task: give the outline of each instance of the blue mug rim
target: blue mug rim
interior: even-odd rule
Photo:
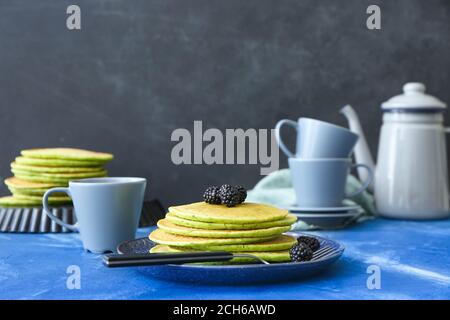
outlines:
[[[343,158],[307,158],[295,157],[292,157],[288,158],[289,163],[290,162],[292,161],[305,162],[352,162],[352,158],[351,157]]]
[[[146,178],[138,177],[100,177],[96,178],[89,178],[73,180],[69,181],[69,186],[73,184],[80,185],[89,185],[93,186],[110,185],[114,185],[133,184],[146,182],[147,180]]]
[[[353,135],[354,136],[358,137],[360,136],[356,133],[345,127],[332,123],[316,119],[307,117],[302,117],[298,118],[298,122],[303,119],[306,120],[321,123],[319,124],[323,125],[335,128],[335,129],[339,129]]]

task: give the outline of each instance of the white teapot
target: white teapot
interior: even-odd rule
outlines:
[[[350,129],[359,134],[360,138],[355,148],[355,155],[357,163],[364,163],[373,169],[375,173],[373,187],[377,209],[382,216],[393,218],[408,219],[437,219],[449,217],[449,191],[447,170],[446,139],[445,134],[449,132],[449,128],[443,128],[443,113],[446,109],[446,104],[432,96],[425,94],[425,86],[421,83],[408,83],[403,86],[404,93],[390,99],[382,104],[383,118],[379,142],[378,157],[376,167],[373,161],[357,115],[352,106],[346,106],[340,111],[348,120]],[[363,181],[366,177],[366,172],[362,171],[358,175]]]

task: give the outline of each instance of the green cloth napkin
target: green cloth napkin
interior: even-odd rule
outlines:
[[[289,169],[281,169],[270,174],[258,182],[253,189],[248,192],[247,201],[252,202],[268,204],[283,208],[287,208],[296,202],[295,192],[292,186],[291,175]],[[363,192],[349,199],[344,200],[344,205],[353,205],[357,204],[361,206],[360,214],[355,218],[356,222],[360,222],[369,218],[372,218],[376,213],[373,196],[368,191],[363,191]],[[361,185],[360,181],[352,175],[349,175],[346,186],[346,192],[350,193],[358,189]],[[305,230],[318,229],[314,226],[311,226],[301,221],[300,221],[293,225],[293,230]]]

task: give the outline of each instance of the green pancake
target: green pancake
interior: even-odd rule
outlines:
[[[288,250],[298,241],[294,237],[286,235],[281,235],[274,239],[258,243],[244,244],[217,245],[202,245],[195,247],[199,250],[214,251],[241,252],[250,251],[277,251]]]
[[[53,159],[74,160],[91,161],[95,161],[104,163],[113,160],[113,155],[109,153],[96,152],[87,150],[71,148],[43,148],[41,149],[30,149],[21,151],[21,155],[28,158]]]
[[[12,194],[12,195],[23,196],[37,196],[42,197],[48,189],[28,189],[30,190],[24,189],[17,189],[10,187],[8,187],[8,188]],[[66,194],[64,193],[52,193],[52,197],[57,197],[66,196]]]
[[[11,168],[14,169],[31,172],[40,173],[79,173],[98,172],[103,170],[102,166],[96,167],[52,167],[36,166],[20,164],[13,162],[11,164]]]
[[[36,198],[35,197],[31,198],[12,196],[3,196],[5,197],[0,197],[0,207],[41,207],[42,205],[42,200],[40,197]],[[64,199],[64,201],[59,200],[52,197],[49,201],[50,206],[51,205],[61,205],[70,204],[70,201],[68,201]]]
[[[30,181],[34,182],[53,183],[61,184],[63,185],[67,185],[69,181],[87,178],[100,177],[105,177],[107,174],[106,170],[96,171],[98,172],[80,173],[65,174],[61,173],[36,173],[23,170],[16,169],[12,169],[12,171],[16,177],[22,180]]]
[[[93,161],[75,160],[53,159],[29,158],[20,156],[15,158],[15,162],[16,164],[36,166],[53,167],[96,167],[103,166],[104,162]]]
[[[240,224],[232,223],[220,223],[204,222],[185,219],[179,217],[174,214],[170,212],[166,214],[166,219],[173,223],[177,225],[182,226],[200,229],[230,230],[239,230],[260,229],[285,226],[290,226],[296,222],[297,218],[295,215],[289,214],[284,218],[279,220],[272,221],[259,223],[244,223]]]
[[[266,241],[275,238],[273,237],[236,238],[214,238],[192,237],[171,234],[164,231],[160,229],[156,229],[149,235],[149,239],[155,243],[168,245],[175,246],[197,248],[207,245],[216,245],[235,244],[256,243]]]
[[[262,252],[261,251],[255,252],[250,251],[248,252],[232,252],[238,254],[250,254],[258,257],[268,262],[287,262],[291,261],[289,253],[289,250],[285,250],[281,251],[277,251],[271,252],[272,251]],[[186,248],[178,248],[165,245],[157,245],[150,249],[150,253],[179,252],[195,252],[199,250],[188,249]],[[259,262],[251,258],[244,258],[238,257],[240,258],[234,258],[227,263],[246,263]]]
[[[281,234],[289,230],[290,226],[275,227],[262,229],[246,230],[220,230],[202,229],[198,229],[187,227],[177,225],[173,223],[166,219],[158,220],[157,226],[162,230],[168,233],[193,237],[216,238],[252,238],[256,237],[259,238],[263,237],[276,236]]]
[[[61,196],[53,196],[53,194],[47,199],[49,199],[49,203],[53,204],[64,203],[68,203],[72,201],[72,199],[68,196],[67,195]],[[20,195],[13,195],[14,198],[19,199],[34,201],[38,201],[42,202],[42,198],[44,198],[40,196]]]
[[[288,211],[280,209],[269,205],[245,202],[234,207],[228,207],[224,205],[220,205],[208,204],[204,202],[199,202],[186,205],[175,206],[169,207],[169,212],[179,217],[184,219],[204,222],[244,224],[245,223],[259,223],[284,219],[288,215]]]
[[[54,187],[58,186],[57,184],[49,183],[41,183],[28,181],[19,179],[15,177],[10,177],[4,180],[4,181],[7,186],[10,187],[17,189],[24,190],[30,190],[34,189],[45,190]]]
[[[23,195],[27,195],[42,196],[50,188],[58,186],[57,184],[48,184],[32,182],[24,180],[19,179],[15,177],[11,177],[4,180],[5,183],[12,194]],[[59,194],[54,194],[52,195],[56,196]],[[61,194],[64,195],[66,194]]]

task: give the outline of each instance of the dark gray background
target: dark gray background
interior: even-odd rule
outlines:
[[[380,103],[399,92],[406,81],[425,82],[431,93],[450,103],[450,0],[404,0],[400,1],[324,0],[200,0],[196,1],[146,0],[92,0],[86,1],[36,0],[0,0],[0,177],[10,176],[9,164],[22,148],[68,146],[113,152],[117,158],[109,165],[111,175],[148,177],[148,198],[159,197],[166,205],[197,200],[206,185],[230,182],[252,187],[259,179],[259,165],[208,166],[204,165],[176,166],[171,163],[171,132],[178,127],[192,130],[193,120],[203,120],[205,128],[272,128],[280,118],[314,117],[344,125],[345,121],[337,112],[341,106],[349,102],[358,110],[372,148],[375,152],[381,120]],[[382,10],[382,31],[370,31],[365,27],[366,9],[369,4],[379,4]],[[82,12],[82,31],[66,30],[66,6],[74,3],[80,5]],[[281,156],[281,166],[286,166],[285,156]],[[2,185],[0,192],[5,195],[8,191]]]

